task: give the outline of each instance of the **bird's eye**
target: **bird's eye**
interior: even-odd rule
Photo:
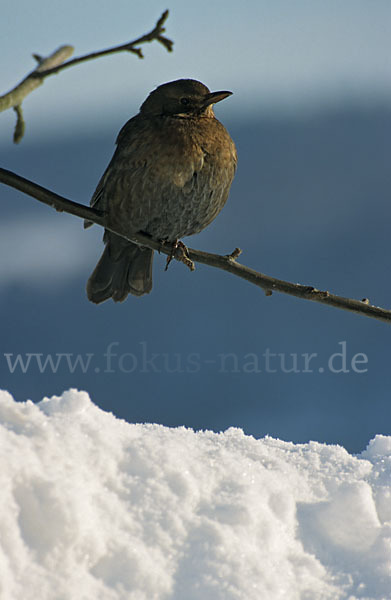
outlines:
[[[186,105],[185,106],[189,104],[190,102],[189,98],[185,97],[182,97],[180,101],[182,105]]]

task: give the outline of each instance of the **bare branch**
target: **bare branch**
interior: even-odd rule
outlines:
[[[173,45],[173,41],[162,36],[161,34],[165,32],[163,25],[168,17],[170,11],[166,10],[163,13],[152,30],[148,33],[140,37],[133,41],[101,51],[99,51],[75,58],[57,66],[43,70],[34,72],[33,77],[38,78],[44,78],[48,76],[59,72],[69,67],[94,59],[104,56],[123,51],[128,51],[136,54],[139,58],[143,58],[142,50],[138,47],[142,44],[156,40],[166,47],[167,51],[172,51]]]
[[[22,139],[24,131],[24,123],[22,113],[22,103],[26,96],[43,83],[44,79],[53,74],[58,73],[64,69],[99,57],[123,51],[127,51],[136,54],[139,58],[143,58],[143,54],[139,46],[144,43],[151,42],[155,40],[162,44],[168,51],[172,51],[173,41],[161,35],[165,32],[164,24],[170,11],[165,10],[152,30],[148,33],[130,42],[104,50],[88,54],[71,60],[66,60],[74,53],[74,47],[67,45],[59,48],[49,56],[45,58],[33,53],[33,57],[38,61],[38,66],[30,73],[14,88],[7,93],[0,97],[0,112],[13,108],[17,114],[17,121],[14,136],[15,143],[17,143]]]
[[[370,304],[367,297],[360,301],[335,295],[325,291],[321,291],[313,287],[284,281],[260,273],[241,264],[236,261],[241,252],[237,247],[232,253],[224,256],[209,253],[187,248],[188,257],[181,251],[174,254],[173,258],[183,262],[193,271],[192,261],[227,271],[263,289],[268,297],[274,292],[278,292],[336,307],[385,322],[391,322],[391,310],[384,309]],[[0,168],[0,182],[16,189],[50,206],[60,212],[66,212],[80,218],[89,220],[123,237],[129,241],[136,242],[170,256],[172,252],[171,244],[163,245],[145,235],[135,234],[130,237],[126,232],[120,231],[111,227],[106,215],[101,211],[77,203],[64,198],[44,188],[5,169]]]
[[[41,71],[53,68],[64,62],[73,53],[74,49],[72,46],[61,46],[49,56],[43,59],[34,54],[34,57],[39,63],[36,69],[22,80],[16,87],[6,94],[0,97],[0,112],[16,106],[20,106],[25,97],[44,82],[43,80],[35,77],[34,74]]]

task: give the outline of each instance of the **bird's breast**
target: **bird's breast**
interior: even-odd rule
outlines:
[[[137,123],[137,131],[124,132],[118,141],[117,155],[110,178],[107,182],[106,191],[110,193],[110,210],[111,216],[129,224],[129,230],[146,232],[156,239],[167,239],[171,241],[202,230],[214,219],[225,203],[235,170],[235,151],[233,143],[225,129],[217,120],[209,118],[187,119],[160,117]]]

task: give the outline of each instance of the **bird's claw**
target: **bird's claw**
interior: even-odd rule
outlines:
[[[195,268],[193,261],[189,258],[188,249],[184,243],[178,239],[172,243],[171,251],[167,258],[165,269],[167,272],[168,267],[172,260],[174,258],[182,262],[187,266],[194,272]]]

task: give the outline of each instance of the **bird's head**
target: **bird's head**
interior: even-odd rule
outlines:
[[[140,108],[141,114],[146,115],[191,116],[213,116],[213,104],[217,103],[233,93],[229,91],[223,91],[211,92],[205,85],[198,81],[190,79],[182,79],[167,83],[161,85],[151,92]]]

